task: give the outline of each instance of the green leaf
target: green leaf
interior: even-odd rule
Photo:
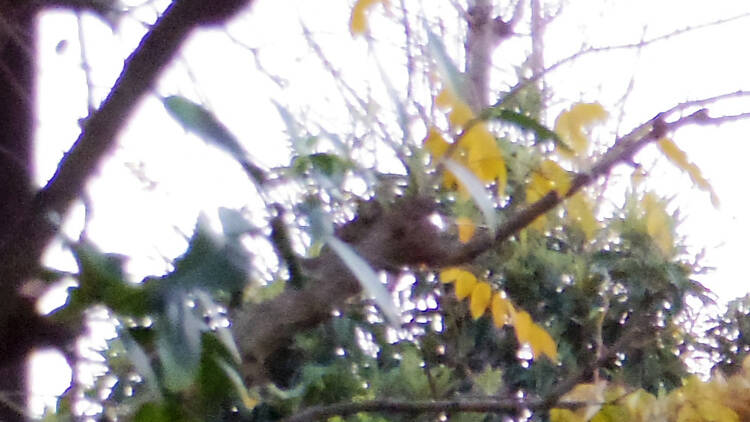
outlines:
[[[92,244],[85,241],[70,246],[79,267],[78,287],[71,290],[69,304],[59,312],[61,317],[81,312],[92,305],[99,304],[105,305],[117,314],[133,316],[143,316],[158,309],[158,301],[154,294],[152,286],[147,286],[131,283],[125,279],[123,268],[124,261],[122,256],[114,254],[105,254]]]
[[[140,407],[136,413],[133,419],[134,422],[167,422],[178,421],[187,422],[195,420],[195,419],[187,417],[180,409],[179,405],[173,401],[170,401],[162,403],[149,402]]]
[[[175,269],[161,280],[160,286],[164,289],[172,289],[179,286],[185,291],[190,291],[194,289],[203,289],[213,293],[222,293],[226,296],[236,293],[244,287],[248,277],[246,267],[250,259],[248,253],[238,238],[219,235],[211,231],[205,219],[202,215],[196,224],[196,228],[189,242],[186,252],[174,262]],[[231,231],[232,225],[224,218],[229,226],[224,230]]]
[[[243,167],[248,174],[256,183],[261,184],[267,179],[265,172],[250,161],[247,152],[234,135],[209,111],[202,106],[183,97],[175,95],[163,98],[163,103],[168,113],[188,131],[194,133],[205,141],[225,151],[235,158]]]
[[[183,391],[190,387],[195,380],[199,370],[201,354],[201,340],[202,332],[208,328],[204,322],[196,316],[193,310],[188,306],[186,294],[180,292],[172,292],[165,311],[163,324],[159,324],[157,343],[157,349],[163,369],[162,377],[165,387],[169,390],[174,392]]]
[[[499,107],[494,107],[483,110],[481,117],[484,119],[494,119],[509,123],[521,129],[531,131],[535,134],[537,143],[547,140],[552,140],[554,143],[562,148],[569,150],[571,148],[561,140],[558,134],[535,119],[525,114],[506,109]]]
[[[428,47],[438,66],[438,71],[440,72],[442,79],[448,83],[453,91],[462,98],[466,99],[465,87],[463,75],[447,53],[447,51],[441,39],[428,28],[426,27],[428,38]]]
[[[141,346],[130,334],[127,330],[120,330],[118,334],[128,358],[137,372],[144,380],[146,385],[152,394],[156,394],[159,399],[162,400],[161,392],[159,388],[159,381],[148,356]]]
[[[362,286],[364,291],[372,297],[390,324],[394,327],[400,327],[400,313],[394,303],[390,294],[381,281],[376,273],[365,260],[360,257],[349,245],[332,236],[327,241],[329,245],[336,253],[355,276]]]
[[[461,165],[450,159],[444,159],[444,166],[460,181],[469,193],[477,206],[483,215],[490,235],[493,237],[497,226],[497,220],[494,205],[490,198],[491,198],[486,189],[483,182],[478,179],[473,173]]]
[[[495,395],[503,384],[502,373],[502,369],[494,369],[488,366],[485,370],[474,377],[474,384],[480,389],[482,393],[488,396]]]
[[[306,144],[300,134],[299,125],[292,113],[279,103],[273,100],[271,100],[277,109],[285,125],[293,147],[296,152],[301,155],[306,155],[310,153],[310,148]]]

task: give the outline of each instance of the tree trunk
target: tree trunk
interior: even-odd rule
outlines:
[[[0,222],[0,244],[5,243],[28,211],[33,197],[33,127],[35,114],[34,101],[35,75],[35,31],[34,20],[35,10],[22,0],[0,0],[0,128]],[[14,309],[12,318],[0,322],[0,349],[4,352],[0,358],[0,421],[18,421],[26,419],[19,411],[24,411],[26,404],[26,360],[31,344],[25,339],[36,337],[35,326],[39,318],[31,304],[25,303],[5,284],[3,307]]]

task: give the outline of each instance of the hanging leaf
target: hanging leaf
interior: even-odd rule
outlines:
[[[461,183],[466,189],[483,215],[491,236],[494,236],[497,224],[495,210],[494,206],[482,182],[473,174],[464,167],[453,161],[449,159],[443,161],[446,167]]]
[[[597,103],[577,103],[568,110],[560,114],[556,120],[555,127],[555,131],[563,142],[570,148],[567,150],[558,150],[563,156],[570,156],[570,149],[576,155],[580,156],[586,154],[589,146],[589,141],[584,129],[587,129],[595,123],[604,121],[607,117],[607,113],[601,105]]]
[[[443,156],[447,151],[450,147],[451,144],[447,142],[439,131],[435,127],[430,127],[428,135],[424,142],[424,146],[429,152],[433,160],[434,161],[443,157]]]
[[[528,344],[532,350],[533,357],[536,359],[543,355],[555,362],[557,361],[557,351],[556,344],[550,335],[540,326],[533,322],[529,314],[525,310],[514,314],[513,319],[513,323],[515,330],[517,339],[520,344]]]
[[[511,322],[511,316],[514,311],[511,302],[503,297],[499,292],[493,294],[490,306],[494,325],[499,328],[500,328]]]
[[[440,37],[433,33],[425,22],[425,27],[428,38],[428,47],[431,54],[436,61],[439,74],[442,80],[449,85],[446,86],[456,95],[462,96],[464,87],[463,76],[453,61],[447,53],[447,51]]]
[[[455,285],[455,293],[458,299],[462,300],[470,296],[474,289],[477,284],[477,279],[472,273],[468,272],[462,272],[456,280]]]
[[[453,267],[440,271],[440,279],[443,283],[447,284],[452,283],[462,277],[472,276],[474,275],[470,272],[459,268]]]
[[[702,190],[707,191],[710,195],[713,207],[719,207],[719,199],[709,182],[705,179],[697,165],[689,161],[685,152],[680,149],[673,141],[667,138],[662,138],[657,144],[662,153],[676,166],[683,171],[687,173],[695,185]]]
[[[199,370],[201,353],[201,334],[208,328],[204,322],[196,316],[192,309],[187,304],[185,294],[179,292],[170,294],[164,314],[165,322],[159,326],[157,341],[157,351],[162,367],[162,377],[165,388],[173,392],[183,391],[189,388],[195,380]]]
[[[247,410],[251,410],[258,404],[258,400],[250,396],[241,376],[236,369],[220,358],[216,357],[215,362],[218,366],[222,370],[233,386],[237,395]]]
[[[267,179],[265,171],[250,161],[247,153],[235,136],[209,111],[199,104],[193,102],[181,96],[173,95],[161,99],[168,113],[188,131],[193,133],[208,143],[217,147],[228,153],[240,163],[248,174],[256,183],[261,184]]]
[[[490,285],[485,282],[479,282],[472,290],[470,302],[470,311],[472,316],[475,320],[481,317],[485,312],[490,303],[492,292]]]
[[[571,149],[565,144],[557,133],[539,122],[535,119],[522,113],[517,112],[499,107],[492,107],[484,110],[480,116],[484,119],[493,119],[508,123],[521,129],[531,131],[535,135],[537,143],[547,140],[552,140],[558,147],[569,150]]]
[[[360,257],[349,245],[332,236],[327,241],[329,245],[336,253],[355,276],[367,294],[373,297],[375,302],[383,313],[389,323],[394,327],[400,327],[400,313],[393,301],[390,294],[378,277],[376,273],[365,260]]]

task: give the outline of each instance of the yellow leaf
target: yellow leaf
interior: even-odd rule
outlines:
[[[463,146],[468,150],[468,165],[470,170],[481,180],[485,182],[489,182],[497,180],[499,184],[503,186],[500,192],[504,191],[504,186],[507,181],[507,173],[504,159],[495,139],[482,123],[474,126],[468,132],[459,142]]]
[[[689,162],[685,153],[685,152],[680,149],[676,145],[673,141],[667,138],[661,138],[657,144],[664,155],[671,161],[680,168],[684,169],[688,166]]]
[[[575,154],[580,155],[585,154],[588,148],[589,142],[584,130],[593,125],[594,123],[603,121],[607,118],[607,113],[601,105],[597,103],[579,103],[574,105],[568,110],[560,114],[556,120],[555,127],[555,131],[563,141]],[[569,155],[562,149],[558,149],[558,152],[564,155]]]
[[[463,271],[459,276],[456,281],[455,286],[455,292],[458,299],[462,300],[470,295],[475,287],[477,283],[477,279],[471,272]]]
[[[535,358],[544,355],[554,362],[557,362],[557,353],[556,344],[554,340],[544,328],[537,324],[533,324],[531,336],[529,339],[529,344],[534,354]]]
[[[516,336],[519,344],[523,344],[528,342],[528,338],[530,337],[531,329],[533,322],[529,314],[525,311],[521,311],[513,315],[513,323]]]
[[[435,103],[440,109],[445,110],[450,108],[457,100],[457,98],[452,91],[448,88],[443,88],[438,94],[435,99]]]
[[[530,316],[525,310],[514,314],[513,322],[517,339],[520,344],[528,343],[532,350],[533,355],[535,359],[543,355],[545,355],[555,362],[557,361],[557,355],[556,344],[550,335],[543,328],[532,321]]]
[[[599,223],[594,214],[593,206],[583,191],[579,191],[568,200],[566,204],[566,208],[568,219],[579,226],[587,239],[591,239],[595,236],[596,232],[599,228]]]
[[[554,408],[550,410],[549,414],[550,416],[550,422],[587,422],[587,420],[581,418],[581,417],[570,410]]]
[[[458,233],[459,241],[463,243],[467,243],[473,236],[475,232],[476,226],[470,218],[466,217],[460,217],[456,219],[456,223],[458,228]]]
[[[649,192],[644,195],[642,201],[642,205],[645,213],[646,227],[648,233],[662,252],[666,255],[670,255],[673,251],[674,243],[671,227],[671,218],[667,213],[662,204],[653,193]]]
[[[531,175],[531,179],[526,188],[526,199],[528,203],[533,203],[545,196],[553,187],[552,182],[550,181],[542,175],[534,171]]]
[[[358,0],[353,7],[350,22],[350,31],[355,35],[364,33],[367,29],[368,25],[367,18],[367,13],[371,7],[373,7],[376,3],[387,2],[387,0]]]
[[[545,178],[553,183],[553,187],[561,196],[566,194],[570,188],[571,183],[571,179],[567,171],[554,161],[547,159],[540,164],[540,171]]]
[[[583,421],[588,421],[599,411],[604,400],[604,391],[606,387],[606,382],[601,382],[597,383],[584,383],[576,385],[573,389],[561,397],[561,403],[589,403],[591,404],[577,409],[573,412]]]
[[[667,138],[663,138],[658,141],[657,145],[664,155],[676,166],[687,173],[695,185],[702,190],[706,191],[710,194],[713,207],[719,207],[719,202],[718,197],[709,182],[705,179],[697,165],[689,161],[685,152],[680,149],[673,141]]]
[[[465,274],[472,274],[465,270],[456,267],[452,267],[441,271],[440,274],[440,280],[444,283],[448,284],[453,282],[457,280]]]
[[[474,114],[468,104],[464,103],[463,101],[457,100],[452,104],[452,110],[449,114],[449,121],[452,127],[462,127],[474,118]]]
[[[424,145],[434,159],[441,158],[446,152],[450,147],[451,144],[447,142],[439,131],[432,126],[429,131],[428,137],[424,140]]]
[[[644,422],[650,420],[648,417],[650,410],[654,405],[657,400],[655,396],[642,389],[639,389],[625,397],[623,401],[633,421],[642,421]]]
[[[470,302],[470,311],[472,316],[475,320],[481,317],[484,313],[489,305],[492,293],[490,285],[485,282],[479,282],[472,290]]]
[[[705,420],[709,421],[726,422],[739,422],[739,418],[736,412],[729,408],[714,400],[702,399],[695,403],[698,414]]]
[[[493,319],[494,325],[499,328],[503,327],[510,322],[510,318],[513,307],[511,303],[507,299],[503,298],[501,294],[497,292],[493,294],[490,307]]]
[[[703,420],[698,413],[694,407],[691,404],[687,403],[680,408],[677,414],[676,422],[702,422]]]

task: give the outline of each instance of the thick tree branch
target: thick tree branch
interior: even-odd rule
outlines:
[[[317,406],[311,407],[291,417],[284,419],[283,422],[306,422],[318,420],[327,420],[327,418],[339,415],[344,416],[362,412],[403,413],[429,413],[452,412],[499,413],[509,414],[519,412],[525,409],[535,409],[542,403],[538,401],[526,401],[514,399],[488,399],[486,400],[449,400],[427,401],[374,400],[361,402],[341,403],[325,406]]]
[[[98,111],[92,114],[76,142],[60,163],[54,175],[47,185],[36,194],[22,220],[0,243],[0,279],[6,292],[17,292],[21,284],[34,274],[44,250],[57,231],[61,220],[74,200],[80,196],[88,179],[95,171],[101,161],[114,145],[116,137],[127,121],[139,101],[149,90],[166,65],[170,62],[192,30],[202,25],[222,23],[253,0],[220,0],[207,2],[202,0],[175,0],[164,13],[126,61],[123,71]],[[5,326],[19,306],[9,305],[0,308],[0,326]],[[3,363],[18,357],[2,356]],[[55,5],[51,0],[48,5]]]

